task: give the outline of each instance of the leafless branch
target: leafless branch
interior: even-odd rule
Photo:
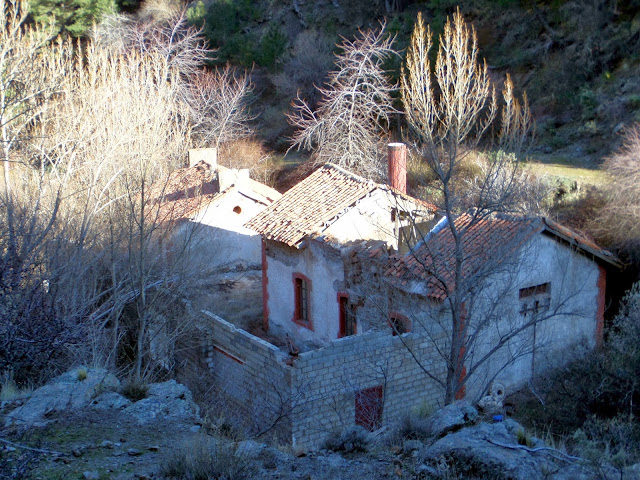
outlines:
[[[382,65],[386,59],[396,54],[392,48],[393,39],[387,35],[383,23],[379,30],[362,32],[355,41],[344,40],[341,46],[342,52],[336,56],[336,70],[331,72],[326,86],[318,89],[322,96],[317,109],[313,111],[307,102],[299,97],[294,105],[295,113],[289,115],[289,122],[298,129],[292,139],[294,147],[313,150],[316,163],[331,162],[370,178],[384,178],[384,170],[381,155],[380,141],[385,134],[385,127],[389,122],[389,116],[393,111],[391,96],[394,88],[385,77]]]

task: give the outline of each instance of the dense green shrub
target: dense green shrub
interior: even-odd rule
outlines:
[[[260,64],[271,69],[275,67],[278,60],[284,53],[287,49],[288,38],[284,32],[276,25],[272,25],[261,40],[260,45],[258,59]]]
[[[30,12],[36,22],[48,25],[55,24],[55,32],[68,33],[75,37],[84,36],[92,26],[94,22],[99,23],[100,19],[106,14],[113,13],[116,11],[116,2],[113,0],[71,0],[66,3],[60,2],[56,0],[31,0],[30,5]]]
[[[204,2],[200,0],[195,6],[188,8],[187,17],[192,24],[203,27],[203,33],[208,40],[212,48],[217,49],[216,60],[221,63],[230,62],[250,67],[255,61],[259,61],[259,44],[254,34],[245,30],[250,23],[259,19],[261,13],[251,0],[214,0],[205,6]]]

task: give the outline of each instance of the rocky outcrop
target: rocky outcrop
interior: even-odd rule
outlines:
[[[525,434],[525,428],[511,418],[501,422],[490,423],[482,422],[476,424],[471,421],[427,445],[414,454],[421,464],[414,469],[424,478],[441,479],[452,478],[490,478],[516,480],[586,480],[594,478],[610,479],[619,478],[637,478],[640,465],[629,466],[621,472],[609,465],[602,464],[597,466],[577,457],[547,446],[542,440]],[[459,426],[459,422],[453,421],[445,422],[444,419],[459,420],[461,415],[451,415],[457,408],[451,408],[445,413],[436,412],[435,416],[444,424]]]
[[[131,405],[132,403],[131,401],[122,395],[114,391],[106,392],[99,395],[90,403],[90,407],[96,410],[109,410],[113,409],[118,410],[122,409]]]
[[[52,380],[32,393],[23,404],[7,414],[5,426],[42,426],[48,422],[48,417],[55,413],[73,412],[86,408],[97,410],[117,410],[132,416],[140,425],[158,418],[182,420],[192,423],[200,423],[199,408],[195,403],[191,391],[186,387],[173,380],[161,383],[150,384],[145,398],[134,403],[116,391],[121,385],[115,376],[103,369],[92,369],[78,368],[70,371]]]
[[[530,480],[542,477],[543,473],[553,471],[553,462],[548,461],[543,454],[534,454],[520,447],[517,440],[517,429],[524,430],[516,421],[509,421],[491,424],[483,423],[456,431],[445,436],[423,450],[420,454],[425,464],[440,470],[453,469],[461,473],[472,474],[481,478],[485,477],[492,478],[497,477],[518,480]],[[503,444],[513,448],[503,447]]]
[[[116,377],[104,369],[95,369],[77,368],[57,377],[33,392],[22,406],[15,409],[6,416],[5,426],[15,425],[20,426],[36,426],[46,423],[46,417],[54,413],[72,409],[76,410],[87,407],[93,400],[103,392],[118,389],[121,384]]]
[[[123,409],[123,412],[133,416],[140,424],[159,418],[181,419],[199,422],[199,407],[194,403],[191,391],[185,386],[176,382],[174,379],[169,381],[150,385],[147,394],[147,398],[142,399]]]
[[[426,426],[428,432],[432,438],[440,438],[444,436],[476,421],[478,414],[477,410],[467,401],[458,401],[439,410],[433,414],[427,419]]]

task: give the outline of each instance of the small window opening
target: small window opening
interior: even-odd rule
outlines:
[[[382,423],[383,403],[383,389],[381,385],[357,391],[355,395],[355,424],[363,427],[370,431],[380,428]]]
[[[310,326],[309,304],[310,290],[310,283],[308,279],[299,274],[294,277],[294,299],[295,303],[294,312],[294,321],[302,324],[308,327]]]
[[[391,327],[393,336],[400,335],[411,332],[411,323],[409,319],[405,316],[397,313],[392,313],[389,317],[389,323]]]
[[[353,306],[349,301],[347,294],[339,294],[339,333],[338,337],[341,338],[347,336],[355,335],[357,332],[357,323],[355,313]]]
[[[523,288],[519,290],[519,299],[521,304],[520,313],[525,316],[535,315],[549,310],[551,297],[550,283],[548,283]]]

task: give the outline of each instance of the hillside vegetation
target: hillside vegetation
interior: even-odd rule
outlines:
[[[490,1],[474,0],[460,4],[461,13],[478,31],[480,53],[487,61],[494,76],[499,77],[510,71],[519,90],[526,90],[538,125],[538,143],[533,155],[538,160],[594,167],[619,144],[618,132],[639,120],[640,94],[640,1],[621,2],[602,0],[558,0],[550,1],[512,0]],[[335,2],[329,1],[259,2],[214,0],[206,6],[201,0],[189,9],[191,21],[204,27],[204,33],[217,50],[215,63],[229,62],[254,69],[265,127],[258,133],[274,147],[284,147],[274,135],[273,108],[286,108],[296,90],[300,90],[303,96],[314,96],[313,84],[320,85],[324,79],[324,68],[331,68],[331,51],[341,35],[351,39],[359,28],[371,28],[386,19],[389,33],[396,36],[395,47],[401,54],[406,47],[417,14],[420,10],[435,35],[441,34],[446,17],[455,11],[458,2],[447,0],[396,3],[404,7],[385,9],[385,5],[393,2]],[[400,62],[399,57],[388,63],[391,78],[398,79]]]
[[[202,181],[190,184],[183,168],[190,149],[215,146],[221,165],[250,169],[252,177],[285,191],[321,162],[332,161],[376,181],[386,181],[386,143],[399,140],[409,143],[408,193],[429,201],[452,220],[462,212],[511,212],[551,216],[597,240],[631,263],[640,263],[640,125],[640,0],[469,0],[458,7],[454,1],[366,0],[205,0],[187,3],[177,0],[78,1],[66,6],[49,0],[0,0],[0,213],[0,395],[0,415],[24,406],[22,394],[79,365],[100,366],[125,380],[122,390],[144,398],[151,381],[176,375],[180,346],[187,348],[203,334],[196,327],[204,307],[221,315],[243,315],[228,290],[237,282],[230,271],[211,266],[209,255],[224,255],[219,247],[198,256],[198,225],[187,212],[166,208],[169,199],[184,199],[197,210],[206,196]],[[604,347],[567,369],[533,381],[529,392],[514,400],[514,409],[532,430],[542,421],[552,436],[563,436],[569,452],[617,467],[622,474],[640,459],[638,416],[638,290],[635,286],[612,321]],[[115,450],[125,458],[119,437],[70,440],[65,447],[84,463],[71,466],[75,476],[94,453]],[[456,45],[466,75],[448,76],[436,57],[447,58],[442,46]],[[459,352],[473,349],[453,348],[447,402],[453,402],[464,367]],[[420,440],[419,428],[409,426],[396,440],[426,477],[429,466],[409,451],[410,440]],[[12,432],[14,442],[52,449],[59,431],[52,427],[51,438]],[[465,307],[456,293],[451,332],[464,341]],[[621,297],[627,280],[614,273],[607,282],[613,297]],[[335,449],[352,452],[355,441],[338,436]],[[81,385],[92,371],[82,367],[73,376],[73,385]],[[17,479],[22,460],[17,445],[10,458]],[[384,477],[403,470],[394,459],[382,467]],[[506,432],[525,448],[531,440],[517,430]],[[464,241],[458,236],[457,270],[462,271]],[[257,283],[245,264],[232,273]],[[212,398],[206,379],[197,377],[204,398]],[[251,325],[263,305],[258,301],[246,320]],[[233,431],[221,414],[219,430]],[[351,465],[330,454],[350,474]],[[142,443],[126,456],[140,456]],[[532,125],[536,125],[535,141],[530,145]],[[265,470],[277,462],[265,457]],[[552,425],[551,411],[563,424]],[[450,90],[474,95],[445,95]],[[72,451],[84,444],[80,457]]]

